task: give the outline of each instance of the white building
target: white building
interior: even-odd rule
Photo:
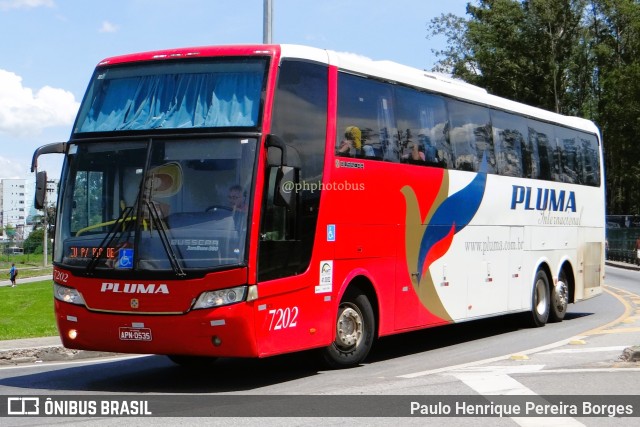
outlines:
[[[34,205],[35,182],[33,178],[28,179],[4,179],[0,180],[0,240],[7,240],[8,237],[5,232],[6,226],[12,226],[16,231],[14,241],[19,242],[27,238],[34,227],[33,220],[42,215],[42,211],[35,210]],[[58,180],[49,180],[47,183],[47,205],[51,206],[56,204],[57,198]]]
[[[21,241],[26,237],[25,232],[26,221],[29,211],[29,206],[27,202],[26,179],[4,179],[0,181],[0,222],[2,227],[1,234],[2,239],[8,239],[5,230],[8,225],[15,229],[15,241]]]

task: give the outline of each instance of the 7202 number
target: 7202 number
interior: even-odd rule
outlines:
[[[296,327],[297,325],[297,319],[299,311],[297,305],[291,308],[287,307],[287,308],[272,309],[268,312],[271,317],[271,321],[270,323],[269,330],[277,330]]]

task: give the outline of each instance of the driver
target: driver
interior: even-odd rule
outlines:
[[[243,194],[242,186],[236,184],[230,187],[228,194],[229,206],[233,212],[247,212],[247,206],[245,202],[245,198]]]

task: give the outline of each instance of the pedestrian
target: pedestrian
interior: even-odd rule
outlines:
[[[18,275],[18,270],[15,266],[15,263],[12,263],[12,265],[9,273],[10,273],[11,288],[16,286],[16,279]]]

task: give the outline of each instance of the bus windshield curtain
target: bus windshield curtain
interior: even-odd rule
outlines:
[[[95,132],[168,128],[231,127],[245,127],[257,125],[263,77],[262,73],[241,73],[229,72],[206,74],[175,74],[99,80],[95,82],[89,113],[79,125],[78,132]]]

